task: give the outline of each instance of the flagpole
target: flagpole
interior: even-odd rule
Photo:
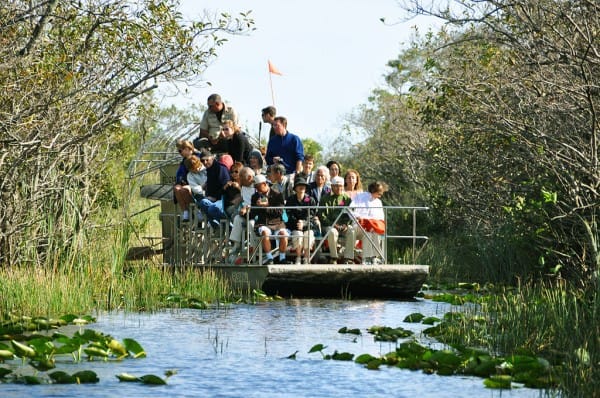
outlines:
[[[272,74],[269,68],[269,75],[270,87],[272,99],[272,105],[275,106],[274,92],[273,88],[272,79]]]

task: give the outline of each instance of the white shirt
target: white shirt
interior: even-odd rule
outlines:
[[[370,192],[361,192],[356,194],[350,205],[354,215],[357,218],[372,219],[381,220],[385,220],[385,217],[383,207],[381,200],[377,198],[373,198]]]
[[[244,204],[250,204],[252,195],[256,192],[254,186],[241,186],[241,190],[242,200]]]

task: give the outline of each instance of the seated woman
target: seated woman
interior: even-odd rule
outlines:
[[[241,131],[239,127],[234,125],[234,123],[230,120],[225,120],[222,125],[222,136],[228,143],[228,153],[230,154],[234,161],[243,163],[244,165],[248,165],[249,157],[252,147],[247,138]]]
[[[179,206],[182,211],[182,221],[187,222],[189,221],[189,213],[188,209],[193,200],[192,193],[187,180],[188,169],[185,167],[184,161],[192,156],[200,158],[200,154],[196,152],[192,143],[186,140],[178,140],[176,143],[177,151],[181,154],[182,158],[181,162],[176,172],[175,184],[173,188],[174,202],[179,205]]]
[[[338,176],[340,176],[341,171],[341,167],[339,163],[335,160],[331,160],[326,163],[326,167],[328,168],[329,172],[329,176],[330,180]]]
[[[194,202],[198,205],[205,195],[205,188],[207,179],[206,170],[199,158],[195,156],[192,156],[184,160],[185,167],[189,170],[187,174],[187,180]],[[202,218],[202,213],[198,211],[197,219],[199,222]]]
[[[383,262],[381,256],[381,237],[385,232],[385,216],[382,203],[380,199],[384,193],[388,191],[388,186],[386,183],[377,181],[369,184],[367,192],[357,194],[351,204],[352,212],[358,223],[355,227],[356,233],[356,238],[361,240],[363,252],[363,263],[368,264],[380,264]]]
[[[249,155],[249,162],[248,166],[255,172],[255,175],[266,174],[266,170],[264,158],[260,151],[254,148]]]
[[[286,206],[291,208],[285,210],[288,216],[288,220],[286,224],[288,229],[292,231],[292,244],[296,253],[296,264],[300,264],[302,256],[304,256],[304,263],[309,263],[310,255],[310,250],[314,245],[315,236],[310,224],[311,215],[309,209],[316,206],[316,200],[305,193],[308,185],[304,179],[296,175],[293,188],[294,194],[287,199]]]
[[[223,200],[223,207],[228,219],[232,220],[237,212],[238,208],[242,201],[241,187],[240,182],[240,171],[245,166],[240,162],[234,162],[230,169],[231,180],[226,183],[224,187]]]
[[[278,263],[285,263],[286,259],[287,241],[289,233],[282,218],[283,213],[283,209],[273,209],[268,207],[282,207],[284,204],[283,196],[278,192],[271,190],[264,175],[256,175],[254,183],[256,192],[252,195],[250,213],[250,218],[255,220],[256,233],[262,238],[262,246],[265,256],[261,261],[262,264],[273,264],[274,260],[271,250],[271,235],[278,235],[279,245],[279,254]]]
[[[344,189],[345,193],[349,195],[352,200],[358,193],[363,192],[362,181],[361,183],[360,175],[358,171],[354,169],[348,169],[344,176]]]

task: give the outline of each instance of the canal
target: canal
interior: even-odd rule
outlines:
[[[481,378],[472,377],[427,375],[421,372],[383,366],[378,370],[368,370],[363,366],[350,361],[323,360],[320,352],[307,353],[316,343],[325,345],[322,353],[347,352],[357,355],[367,353],[377,356],[394,350],[397,343],[377,342],[366,330],[374,325],[400,327],[414,331],[421,343],[439,349],[441,345],[419,333],[427,326],[417,323],[404,323],[403,318],[412,313],[419,312],[426,316],[442,317],[451,307],[447,304],[418,299],[414,301],[354,301],[303,299],[291,299],[254,305],[238,304],[210,310],[181,309],[139,314],[116,312],[97,315],[97,323],[88,326],[119,339],[133,338],[141,344],[147,353],[147,358],[111,362],[95,361],[61,365],[56,367],[71,373],[83,369],[94,370],[101,382],[90,385],[50,385],[34,386],[11,384],[0,385],[0,397],[38,396],[57,397],[85,396],[90,397],[366,397],[543,397],[543,391],[523,388],[502,391],[486,389]],[[163,377],[165,371],[176,369],[178,373],[169,378],[167,386],[149,386],[138,383],[120,383],[115,376],[123,372],[138,376],[152,374]],[[359,328],[362,335],[342,334],[337,331],[344,326],[350,329]],[[287,358],[296,352],[295,359]]]

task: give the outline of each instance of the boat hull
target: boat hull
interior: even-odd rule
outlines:
[[[259,289],[270,295],[279,295],[285,297],[312,297],[412,299],[421,288],[427,277],[430,268],[425,265],[388,264],[376,265],[368,265],[356,264],[349,265],[327,264],[318,264],[300,265],[286,264],[284,265],[241,265],[237,266],[227,265],[217,265],[205,266],[219,275],[229,280],[234,288],[245,290]]]

